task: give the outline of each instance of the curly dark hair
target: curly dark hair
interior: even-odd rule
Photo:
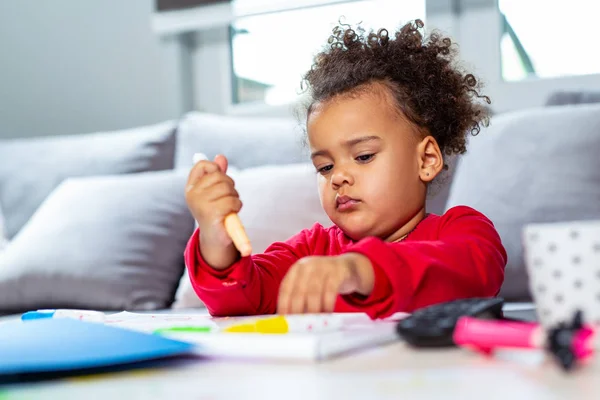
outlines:
[[[315,58],[313,65],[303,78],[302,88],[310,92],[310,102],[305,112],[309,115],[315,103],[324,102],[338,95],[352,94],[375,82],[381,82],[390,89],[396,102],[395,107],[420,129],[424,129],[435,138],[443,154],[450,155],[466,152],[467,132],[477,136],[482,125],[487,126],[489,119],[487,107],[481,102],[491,103],[489,97],[480,94],[481,83],[470,73],[465,73],[455,60],[457,51],[451,40],[435,30],[426,38],[422,32],[425,23],[417,19],[402,26],[395,34],[395,39],[390,39],[387,29],[381,29],[376,33],[372,31],[366,35],[363,28],[352,29],[349,25],[341,24],[334,29],[325,48]]]

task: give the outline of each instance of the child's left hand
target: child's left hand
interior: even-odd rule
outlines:
[[[337,256],[312,256],[303,258],[292,265],[280,285],[278,300],[278,314],[333,312],[338,294],[345,294],[358,293],[366,296],[370,294],[374,285],[374,272],[370,260],[362,254],[354,253],[348,253]]]

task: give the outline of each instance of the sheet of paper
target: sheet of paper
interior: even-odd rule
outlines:
[[[148,314],[125,312],[108,315],[105,324],[111,326],[123,328],[138,331],[151,333],[158,329],[178,327],[203,327],[218,328],[217,324],[209,315],[185,314]]]
[[[216,330],[222,329],[235,324],[244,323],[250,323],[258,319],[272,316],[260,316],[213,318],[206,314],[172,314],[166,313],[154,314],[123,312],[120,313],[108,315],[104,324],[144,332],[153,332],[158,329],[178,327],[209,327]],[[291,320],[297,320],[319,318],[325,318],[333,320],[335,326],[340,326],[341,330],[347,330],[360,329],[371,326],[383,322],[396,321],[401,319],[409,314],[403,313],[398,313],[387,319],[382,321],[372,321],[366,314],[360,313],[336,313],[334,314],[309,314],[289,316]]]

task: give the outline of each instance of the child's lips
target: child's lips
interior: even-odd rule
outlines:
[[[357,206],[360,202],[359,200],[346,196],[340,196],[336,197],[336,207],[338,211],[347,211],[351,210]]]

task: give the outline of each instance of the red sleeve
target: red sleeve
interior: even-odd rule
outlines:
[[[372,294],[364,299],[354,296],[348,296],[347,301],[362,309],[374,318],[386,317],[396,312],[405,311],[409,312],[428,305],[468,297],[489,297],[497,295],[502,284],[507,257],[500,238],[491,221],[479,212],[467,207],[455,207],[442,216],[439,226],[439,235],[437,240],[408,240],[395,243],[387,243],[377,238],[365,238],[346,251],[362,254],[369,258],[375,270],[375,285]]]
[[[206,306],[212,316],[221,316],[271,314],[276,313],[277,299],[280,283],[290,267],[299,259],[310,254],[312,246],[315,242],[324,238],[324,229],[319,225],[315,225],[312,230],[305,230],[284,242],[273,243],[264,253],[242,258],[225,270],[215,270],[206,263],[201,255],[199,247],[199,230],[195,231],[188,243],[185,253],[185,261],[192,285],[196,293]]]

